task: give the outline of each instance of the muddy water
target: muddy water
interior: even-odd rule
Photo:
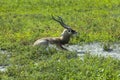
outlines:
[[[90,44],[76,45],[72,45],[67,48],[68,50],[72,51],[76,51],[78,56],[84,55],[85,53],[89,53],[93,55],[95,55],[107,57],[109,56],[117,59],[120,59],[120,44],[115,43],[117,44],[112,44],[110,47],[113,49],[111,51],[107,51],[103,50],[103,44],[99,43],[90,43]]]

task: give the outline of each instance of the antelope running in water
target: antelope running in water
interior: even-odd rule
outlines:
[[[33,46],[38,46],[46,48],[50,45],[48,44],[54,44],[59,48],[64,50],[68,50],[61,45],[63,45],[67,44],[69,41],[71,36],[77,33],[77,32],[64,23],[61,17],[57,17],[59,18],[57,20],[56,18],[52,16],[52,19],[58,22],[59,23],[61,23],[59,24],[65,28],[63,32],[62,33],[61,37],[57,37],[53,38],[55,37],[51,38],[52,37],[38,39],[38,40],[34,42]]]

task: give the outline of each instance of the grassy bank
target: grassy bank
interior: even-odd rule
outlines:
[[[86,55],[85,56],[82,60],[76,56],[74,52],[70,52],[51,50],[49,53],[45,51],[35,49],[31,46],[36,39],[44,37],[50,37],[60,36],[60,35],[63,30],[63,29],[59,24],[55,22],[51,19],[51,15],[60,16],[64,19],[64,21],[74,29],[77,30],[78,34],[77,36],[71,39],[70,43],[73,44],[78,44],[84,42],[92,42],[96,41],[103,42],[120,42],[120,17],[119,13],[120,7],[120,1],[118,0],[82,0],[26,0],[1,0],[0,3],[0,47],[2,50],[6,50],[9,52],[10,58],[7,62],[6,60],[7,56],[6,54],[1,54],[1,60],[0,65],[6,64],[10,64],[12,65],[8,67],[8,72],[0,72],[0,79],[7,80],[37,80],[44,79],[48,80],[49,79],[54,80],[58,79],[63,80],[77,80],[75,79],[88,80],[92,79],[95,80],[101,80],[105,79],[110,80],[118,80],[120,77],[120,64],[119,60],[115,60],[111,58],[106,58],[94,56]]]

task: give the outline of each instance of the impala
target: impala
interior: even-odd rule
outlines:
[[[52,19],[58,22],[58,24],[59,22],[61,26],[65,28],[62,33],[61,37],[51,37],[43,38],[39,39],[34,42],[33,46],[38,46],[46,48],[50,45],[48,44],[54,44],[59,48],[64,50],[68,50],[61,45],[65,45],[66,44],[70,41],[70,37],[75,34],[78,33],[70,27],[64,23],[62,18],[58,16],[57,20],[56,18],[52,16]]]

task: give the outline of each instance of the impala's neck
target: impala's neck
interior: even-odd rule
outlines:
[[[61,44],[67,44],[69,42],[71,35],[63,35],[59,38],[61,39]]]

